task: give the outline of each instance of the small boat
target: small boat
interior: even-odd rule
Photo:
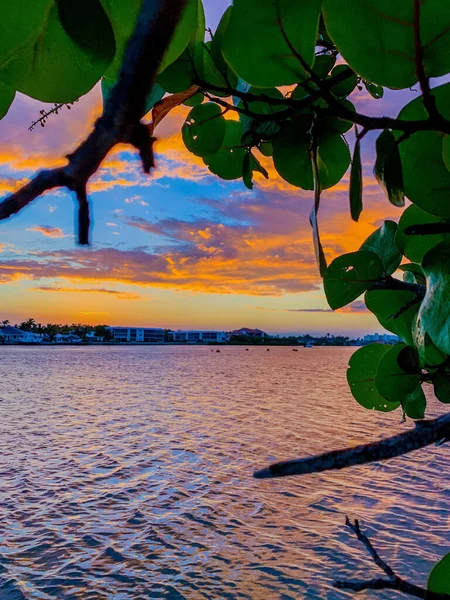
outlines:
[[[267,348],[266,351],[270,351],[270,348]]]
[[[296,352],[298,352],[298,349],[296,348],[291,349]]]
[[[221,352],[220,349],[216,349],[216,352],[219,353]]]
[[[247,349],[246,347],[245,351],[249,351],[248,347]]]

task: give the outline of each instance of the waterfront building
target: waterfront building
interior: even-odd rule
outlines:
[[[188,330],[186,331],[171,331],[168,335],[170,341],[182,343],[225,343],[227,335],[225,331],[204,331]]]
[[[231,331],[226,334],[228,339],[234,336],[245,336],[253,338],[257,338],[261,339],[267,337],[267,333],[259,329],[255,328],[256,329],[244,327],[237,330]]]
[[[383,334],[375,333],[373,334],[368,334],[364,336],[363,340],[364,344],[374,343],[375,342],[387,344],[395,344],[402,341],[398,336],[391,334]]]
[[[160,328],[116,327],[108,327],[107,329],[110,331],[114,341],[120,342],[143,343],[160,343],[164,342],[164,329]]]
[[[0,336],[4,342],[17,342],[21,340],[24,336],[24,332],[16,327],[5,325],[0,330]]]
[[[72,334],[61,334],[59,333],[54,336],[54,340],[52,340],[56,343],[65,344],[77,344],[82,342],[82,338],[76,335]]]

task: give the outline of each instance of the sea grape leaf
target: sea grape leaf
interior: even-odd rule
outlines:
[[[259,144],[258,148],[262,155],[268,157],[272,156],[273,154],[273,147],[272,143],[268,141],[264,141]]]
[[[414,346],[418,353],[421,366],[425,368],[434,368],[443,364],[446,358],[444,354],[437,349],[423,325],[419,315],[418,315],[413,326],[413,338]]]
[[[142,0],[101,0],[104,8],[112,24],[116,41],[116,51],[114,59],[107,72],[106,75],[112,79],[116,79],[122,63],[123,56],[127,43],[133,32],[142,4]],[[193,32],[197,25],[198,12],[203,9],[198,0],[187,0],[187,5],[177,26],[171,41],[160,66],[160,71],[164,70],[180,56],[187,46]]]
[[[450,553],[448,553],[437,563],[434,566],[429,575],[427,585],[427,589],[432,592],[439,594],[450,594]]]
[[[267,180],[269,177],[267,170],[262,166],[260,162],[251,152],[247,152],[244,157],[243,164],[243,172],[242,174],[244,183],[248,189],[253,189],[253,173],[258,172],[262,174]]]
[[[380,99],[383,97],[384,93],[384,89],[383,87],[364,80],[363,82],[366,88],[366,89],[371,96],[376,99]]]
[[[424,328],[437,348],[442,352],[448,355],[450,354],[450,241],[443,241],[430,250],[423,258],[422,265],[426,278],[426,293],[421,306],[419,317]]]
[[[336,56],[331,53],[327,54],[322,54],[316,55],[314,63],[313,70],[314,74],[321,79],[325,78],[334,66],[336,61]]]
[[[404,207],[404,189],[402,165],[398,148],[395,138],[392,132],[388,130],[384,130],[377,139],[376,144],[376,151],[377,155],[374,170],[374,174],[378,182],[384,190],[389,201],[395,206],[400,207]]]
[[[327,31],[348,64],[364,78],[376,84],[396,89],[412,87],[417,81],[415,39],[417,33],[414,26],[416,4],[411,0],[398,0],[394,2],[390,0],[323,0],[323,12]],[[421,3],[420,20],[420,36],[425,74],[429,77],[435,77],[443,75],[450,71],[450,55],[447,50],[450,43],[450,13],[446,4],[440,0],[429,0],[425,3]]]
[[[201,93],[197,93],[182,103],[185,104],[183,105],[190,107],[194,107],[198,106],[203,103],[203,102],[205,98],[203,94]]]
[[[341,81],[330,88],[333,94],[334,95],[339,98],[346,98],[355,88],[357,84],[357,77],[356,73],[352,72],[349,66],[344,64],[336,65],[331,72],[330,77],[334,77],[348,71],[352,74],[347,78]]]
[[[449,373],[445,373],[439,371],[433,375],[433,380],[434,393],[438,400],[443,403],[450,403],[450,377]]]
[[[378,391],[383,397],[390,401],[399,401],[403,403],[407,396],[416,389],[420,382],[421,375],[419,362],[413,348],[402,343],[394,346],[380,360],[375,378],[375,384]]]
[[[379,256],[382,262],[386,275],[390,275],[396,271],[402,259],[402,255],[394,242],[397,229],[397,225],[394,221],[386,220],[383,225],[370,235],[361,246],[359,250],[366,250],[374,252]]]
[[[388,401],[380,395],[375,385],[375,377],[379,363],[384,354],[389,351],[391,347],[383,344],[374,343],[362,347],[352,354],[347,372],[347,379],[352,395],[360,405],[368,409],[389,412],[401,406],[399,401],[391,402]]]
[[[352,219],[357,222],[362,211],[363,207],[362,198],[363,186],[362,170],[360,148],[360,141],[358,138],[355,144],[352,163],[351,162],[350,181],[349,195],[350,201],[350,210]]]
[[[415,293],[402,290],[370,290],[366,292],[364,300],[368,309],[376,316],[380,324],[386,329],[402,338],[405,343],[413,346],[413,336],[412,331],[418,312],[420,306],[419,302],[408,307],[408,305],[415,297]],[[406,306],[406,310],[402,311]]]
[[[282,178],[292,185],[307,190],[314,190],[313,169],[311,159],[311,137],[308,131],[311,122],[309,116],[302,115],[295,120],[286,124],[282,129],[273,142],[273,156],[275,168]],[[350,153],[347,145],[340,135],[330,133],[319,138],[318,145],[317,158],[320,184],[322,189],[327,189],[337,184],[345,173],[350,163]]]
[[[27,36],[27,42],[0,68],[0,79],[4,84],[41,101],[67,103],[72,102],[89,91],[100,78],[114,57],[115,43],[112,26],[99,0],[82,0],[74,4],[71,0],[55,0],[47,4],[44,15],[41,15],[32,36]],[[2,33],[10,28],[16,29],[16,22],[9,25],[2,11]],[[28,11],[30,3],[27,2],[26,19],[18,15],[18,21],[29,20]],[[16,11],[7,9],[10,14]]]
[[[403,213],[399,221],[395,238],[395,242],[400,251],[409,259],[414,262],[420,263],[426,253],[439,243],[446,239],[450,239],[450,234],[441,233],[433,234],[419,235],[405,234],[406,228],[412,228],[417,225],[440,224],[449,223],[446,220],[429,214],[415,205],[410,205]]]
[[[411,201],[423,210],[439,217],[450,218],[450,172],[445,165],[443,157],[443,135],[435,131],[422,131],[413,134],[399,144],[403,173],[405,194]],[[419,96],[405,106],[398,115],[399,119],[413,120],[427,119],[428,115],[423,104],[423,97]],[[436,87],[431,91],[435,98],[437,109],[446,119],[450,119],[450,83]],[[400,137],[401,133],[397,132],[396,137]]]
[[[402,403],[402,407],[406,415],[412,419],[423,419],[425,415],[426,405],[426,399],[422,388],[419,384],[416,388],[405,397]]]
[[[380,258],[374,252],[366,251],[359,251],[342,255],[333,260],[328,267],[324,277],[324,289],[328,303],[333,310],[343,307],[356,299],[382,277],[383,273],[383,267]]]
[[[242,135],[242,126],[240,122],[232,120],[226,120],[226,129],[221,148],[213,155],[204,156],[203,160],[211,172],[226,180],[232,180],[242,177],[244,157],[246,153],[246,149],[242,147],[241,141]]]
[[[420,264],[412,262],[399,265],[398,269],[404,272],[404,279],[406,282],[405,275],[409,274],[414,278],[409,282],[413,283],[417,283],[421,285],[425,285],[425,276],[422,268]]]
[[[8,110],[14,99],[15,95],[15,91],[7,86],[0,83],[0,120],[7,114]]]
[[[446,134],[443,139],[443,160],[446,167],[450,172],[450,135]]]
[[[194,73],[193,64],[188,50],[185,50],[180,56],[163,71],[158,74],[157,83],[166,91],[170,93],[181,93],[193,85],[194,77]]]
[[[182,128],[182,137],[185,144],[189,151],[198,156],[205,156],[215,154],[220,148],[224,139],[226,130],[226,123],[220,106],[213,102],[208,102],[195,107],[190,111]]]
[[[321,8],[321,0],[298,0],[294,3],[290,0],[234,0],[230,20],[223,38],[222,51],[227,62],[240,77],[252,85],[264,87],[294,84],[305,78],[307,74],[293,51],[299,54],[307,66],[312,67],[315,58],[314,53]]]

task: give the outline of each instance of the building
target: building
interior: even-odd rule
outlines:
[[[138,328],[116,327],[108,327],[107,329],[111,332],[113,340],[117,342],[146,343],[160,343],[164,342],[164,329],[160,328]]]
[[[391,334],[383,334],[376,333],[372,334],[368,334],[364,336],[363,341],[364,344],[374,343],[375,342],[387,344],[395,344],[401,342],[401,338],[395,335]]]
[[[226,343],[226,331],[202,331],[188,330],[186,331],[173,331],[168,333],[169,339],[171,341],[181,343]]]
[[[228,339],[234,336],[247,336],[253,338],[258,338],[263,339],[261,338],[267,337],[267,333],[259,329],[255,329],[244,327],[240,329],[228,332],[227,337]]]
[[[0,330],[0,336],[3,342],[17,342],[21,341],[23,337],[25,332],[13,326],[5,325]]]
[[[86,333],[85,337],[87,342],[93,343],[104,342],[104,336],[99,336],[95,334],[95,331],[90,331]]]
[[[76,335],[72,334],[61,334],[59,333],[54,336],[54,340],[52,340],[56,343],[67,344],[77,344],[82,342],[82,338]]]

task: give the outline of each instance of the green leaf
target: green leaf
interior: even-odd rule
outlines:
[[[194,77],[194,73],[192,61],[188,50],[185,50],[179,58],[171,64],[163,71],[158,75],[157,80],[158,84],[166,91],[170,93],[180,93],[188,89],[193,85]]]
[[[379,256],[382,261],[386,276],[390,275],[396,271],[400,264],[402,259],[402,255],[395,244],[394,241],[397,229],[397,225],[394,221],[386,220],[383,225],[370,235],[361,246],[359,250],[366,250],[374,252]]]
[[[203,94],[202,93],[198,93],[193,96],[184,102],[182,103],[186,106],[190,107],[194,107],[198,106],[203,103],[203,102],[205,98]]]
[[[444,135],[443,142],[443,160],[446,167],[450,172],[450,135],[446,134],[448,135]]]
[[[160,85],[154,84],[152,87],[150,92],[146,99],[145,114],[149,112],[153,108],[157,102],[163,98],[165,91]],[[116,81],[106,77],[103,77],[101,81],[101,86],[103,102],[104,106],[106,102],[112,89],[116,83]]]
[[[357,76],[347,65],[341,64],[333,68],[329,78],[334,77],[348,71],[351,75],[347,78],[340,82],[330,88],[333,94],[334,95],[339,98],[346,98],[355,88],[357,84]]]
[[[363,207],[362,199],[363,187],[362,168],[361,164],[360,145],[360,139],[356,140],[350,174],[350,187],[349,191],[350,203],[350,210],[352,219],[357,222],[362,211]]]
[[[433,375],[433,381],[434,393],[438,400],[443,403],[450,403],[450,375],[439,371]]]
[[[379,364],[375,378],[375,384],[378,391],[383,397],[390,401],[399,401],[403,403],[408,395],[412,392],[419,386],[421,374],[418,359],[412,347],[402,344],[397,344],[382,357]]]
[[[321,7],[321,0],[298,0],[294,3],[290,0],[234,0],[231,17],[223,39],[222,51],[226,60],[235,72],[246,81],[253,85],[262,87],[294,84],[305,78],[307,74],[290,46],[301,56],[306,65],[312,67],[314,60],[314,53]]]
[[[273,105],[263,101],[255,101],[253,102],[247,102],[246,105],[250,111],[259,115],[263,115],[274,114],[285,109],[284,105]],[[272,98],[283,99],[283,94],[276,88],[259,88],[249,87],[248,93],[267,96]],[[255,122],[255,120],[251,117],[240,113],[240,118],[244,132],[249,130]],[[240,99],[236,106],[240,106],[244,105]]]
[[[292,185],[308,190],[314,190],[313,171],[310,152],[311,146],[311,138],[308,132],[311,122],[310,116],[301,115],[293,121],[286,124],[277,136],[273,144],[273,156],[275,168],[282,178]],[[322,189],[327,189],[337,184],[345,173],[350,163],[350,153],[347,145],[340,135],[331,133],[320,138],[318,142],[318,165],[320,182]]]
[[[7,114],[8,110],[14,99],[15,95],[15,91],[12,89],[0,83],[0,120]]]
[[[415,64],[415,3],[410,0],[398,0],[394,3],[390,0],[323,0],[323,12],[327,31],[346,61],[362,77],[374,83],[395,89],[411,87],[418,81]],[[450,13],[446,4],[441,0],[429,0],[422,8],[420,15],[420,40],[422,45],[423,61],[425,72],[428,77],[435,77],[443,75],[450,71],[450,55],[447,50],[450,43]]]
[[[385,192],[388,199],[394,206],[404,207],[404,190],[402,169],[402,165],[398,148],[395,138],[390,130],[384,130],[377,139],[376,144],[376,148],[377,156],[374,168],[374,174],[378,182]]]
[[[433,567],[428,578],[427,587],[428,590],[438,594],[450,594],[450,553],[448,553],[437,563]]]
[[[21,48],[16,50],[9,61],[3,63],[0,73],[2,83],[41,101],[67,103],[71,102],[89,91],[101,77],[113,58],[115,50],[114,34],[109,20],[99,0],[81,0],[75,3],[70,0],[60,0],[46,3],[46,10],[38,16],[32,34],[26,36],[26,42],[21,39]],[[10,16],[15,13],[15,9],[8,9],[8,15],[2,14],[2,34],[10,28],[15,31],[23,28],[15,22],[8,24]],[[30,19],[28,2],[24,15],[17,15],[17,20],[21,22]]]
[[[262,174],[267,180],[269,177],[267,170],[263,167],[259,161],[251,152],[247,152],[244,157],[243,164],[243,172],[242,174],[244,183],[248,189],[253,189],[253,173],[258,172]]]
[[[394,410],[400,406],[400,401],[389,402],[380,395],[375,385],[375,377],[379,363],[384,354],[389,351],[391,347],[387,345],[374,343],[363,347],[359,349],[351,356],[347,373],[347,379],[352,395],[360,405],[367,409],[388,412]]]
[[[337,257],[329,266],[324,277],[324,288],[328,303],[333,310],[343,307],[356,299],[382,277],[383,273],[383,267],[380,259],[377,254],[367,251],[358,251]]]
[[[439,351],[433,343],[429,335],[425,329],[419,316],[417,316],[416,321],[413,327],[413,339],[414,345],[418,353],[421,366],[425,368],[435,368],[443,364],[446,358],[444,354]]]
[[[210,170],[221,178],[227,180],[242,178],[244,156],[245,158],[246,149],[242,147],[241,141],[242,135],[242,125],[239,121],[226,120],[226,131],[221,148],[216,153],[211,156],[203,157],[203,160]]]
[[[264,156],[269,157],[273,155],[273,146],[271,142],[261,142],[259,146],[259,150]]]
[[[113,62],[105,75],[113,79],[117,78],[122,62],[125,49],[129,39],[133,33],[140,10],[142,4],[142,0],[101,0],[104,8],[112,24],[116,41],[116,53]],[[180,56],[187,46],[193,32],[197,26],[198,14],[203,8],[198,0],[187,0],[187,5],[177,26],[170,44],[166,52],[160,67],[160,71],[164,70]]]
[[[406,281],[409,279],[405,279],[405,275],[411,274],[413,278],[409,281],[412,283],[417,283],[421,285],[425,285],[425,276],[422,268],[420,264],[411,262],[412,263],[406,263],[398,266],[399,270],[404,271],[404,280]]]
[[[411,392],[406,396],[402,403],[402,407],[406,415],[412,419],[423,419],[425,415],[426,405],[426,399],[423,391],[420,385]]]
[[[364,84],[366,88],[366,89],[371,96],[376,99],[380,99],[384,96],[384,91],[383,87],[364,80]]]
[[[450,241],[445,241],[440,243],[428,252],[424,257],[422,261],[422,265],[426,278],[426,293],[421,306],[419,317],[424,328],[437,348],[442,352],[448,355],[450,354]]]
[[[222,113],[221,107],[213,102],[208,102],[195,107],[190,111],[182,128],[182,136],[185,144],[189,151],[196,155],[201,157],[215,154],[220,148],[224,139],[226,130],[226,123]]]
[[[333,67],[336,61],[336,56],[331,53],[325,54],[316,55],[314,63],[313,70],[314,74],[321,79],[325,78]]]
[[[404,232],[409,228],[412,228],[417,225],[440,224],[444,224],[448,222],[443,219],[432,215],[411,204],[403,213],[399,221],[397,231],[395,238],[395,243],[401,252],[410,260],[419,263],[421,262],[425,254],[440,242],[450,238],[449,234],[408,235]]]
[[[401,290],[370,290],[366,292],[364,300],[368,309],[376,316],[379,322],[384,328],[401,337],[404,342],[413,346],[413,338],[412,331],[420,306],[420,302],[410,306],[403,312],[402,309],[406,307],[415,297],[414,293]]]
[[[443,157],[443,135],[435,131],[424,131],[415,133],[400,143],[399,147],[403,171],[405,194],[412,202],[425,211],[440,217],[450,218],[450,172],[445,165]],[[423,105],[423,97],[419,96],[403,108],[398,115],[399,119],[413,120],[427,119],[428,115]],[[437,109],[446,119],[450,119],[450,83],[433,88],[432,92],[435,97]],[[395,135],[400,138],[400,132]]]

